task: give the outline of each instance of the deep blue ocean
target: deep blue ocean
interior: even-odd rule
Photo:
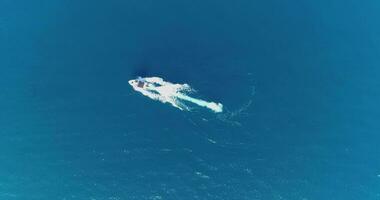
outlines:
[[[87,0],[0,0],[0,200],[261,200],[380,200],[380,2],[376,0],[358,1],[351,0],[291,1],[273,0],[264,1],[246,0],[229,1],[129,0],[94,1]],[[187,83],[197,90],[196,97],[223,103],[227,111],[221,115],[199,108],[186,112],[148,98],[134,91],[127,82],[138,76],[158,76],[174,83]]]

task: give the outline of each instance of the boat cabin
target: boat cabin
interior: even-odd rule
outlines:
[[[140,81],[138,81],[137,86],[141,88],[145,87],[144,86],[144,82]]]

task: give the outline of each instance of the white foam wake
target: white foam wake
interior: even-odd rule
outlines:
[[[189,107],[185,105],[185,102],[190,102],[199,106],[207,108],[213,111],[218,113],[223,111],[223,105],[220,103],[210,102],[203,100],[191,97],[187,95],[187,92],[193,91],[188,84],[176,84],[164,81],[162,78],[156,77],[147,77],[145,78],[141,78],[130,80],[129,83],[133,88],[133,89],[154,100],[157,100],[164,103],[169,103],[175,107],[184,110],[189,110]]]

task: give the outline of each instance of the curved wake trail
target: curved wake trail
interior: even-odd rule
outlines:
[[[162,78],[156,77],[147,77],[143,78],[139,77],[140,78],[134,79],[129,81],[129,83],[133,88],[133,89],[154,100],[157,100],[163,103],[169,103],[173,106],[182,110],[190,110],[183,102],[190,102],[199,106],[207,108],[217,113],[223,112],[223,105],[220,103],[210,102],[188,96],[186,93],[187,92],[193,91],[191,87],[187,84],[176,84],[164,81]]]

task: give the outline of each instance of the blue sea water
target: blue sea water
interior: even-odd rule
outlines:
[[[234,200],[313,200],[330,199],[337,200],[380,199],[380,151],[379,147],[380,91],[380,2],[375,0],[359,1],[324,0],[320,1],[247,1],[192,1],[114,0],[110,1],[36,0],[1,0],[0,8],[0,200],[11,200],[128,200],[132,199],[169,200],[187,199]],[[138,76],[158,76],[172,82],[189,84],[197,90],[198,97],[223,103],[230,112],[237,111],[249,102],[253,103],[236,116],[225,118],[200,108],[190,112],[183,112],[169,105],[153,101],[133,91],[127,81]]]

